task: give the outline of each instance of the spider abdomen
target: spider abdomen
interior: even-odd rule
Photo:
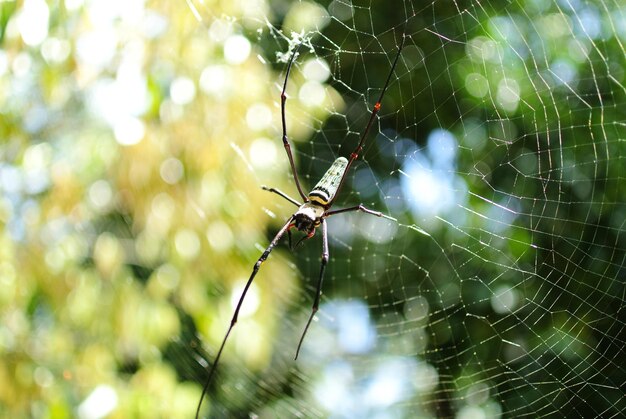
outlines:
[[[323,206],[328,206],[335,196],[337,192],[344,174],[348,165],[348,160],[343,157],[338,157],[333,163],[320,180],[311,191],[308,196],[308,199]]]

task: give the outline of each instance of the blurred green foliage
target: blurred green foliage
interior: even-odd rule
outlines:
[[[339,205],[364,204],[390,213],[400,221],[389,228],[356,214],[331,224],[331,256],[322,309],[297,363],[291,360],[312,300],[321,249],[317,237],[292,255],[280,245],[259,274],[205,401],[205,416],[367,416],[616,416],[626,410],[623,394],[626,371],[620,361],[626,341],[624,309],[624,152],[626,89],[624,8],[609,2],[522,1],[510,3],[402,1],[396,9],[383,2],[167,1],[28,0],[0,2],[0,397],[0,417],[192,417],[206,374],[232,315],[233,303],[256,258],[294,207],[259,189],[263,183],[295,193],[281,142],[279,96],[286,56],[300,33],[306,41],[289,80],[287,126],[304,186],[312,186],[336,156],[350,154],[380,92],[401,35],[408,41],[363,156],[350,175]],[[435,214],[416,207],[416,195],[430,192],[424,183],[414,195],[404,182],[417,182],[407,168],[434,166],[439,155],[431,150],[433,132],[454,140],[454,164],[435,176],[451,176],[454,205]],[[375,344],[362,353],[339,350],[342,304],[345,300],[376,333]],[[328,66],[328,75],[313,70],[320,60]],[[361,330],[353,317],[345,329]]]

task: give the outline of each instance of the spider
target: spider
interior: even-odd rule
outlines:
[[[252,272],[239,299],[228,329],[224,337],[203,389],[196,413],[196,419],[198,419],[202,402],[229,336],[238,319],[239,313],[248,290],[260,268],[280,239],[287,233],[291,248],[291,229],[295,228],[306,235],[296,243],[296,248],[304,241],[313,237],[317,228],[321,227],[322,235],[322,251],[320,272],[315,296],[311,312],[297,347],[295,358],[297,360],[300,349],[311,322],[319,308],[320,299],[325,270],[329,260],[328,236],[326,218],[338,214],[349,212],[360,211],[364,213],[397,221],[396,219],[379,212],[366,208],[362,204],[342,209],[330,210],[344,182],[349,169],[362,150],[364,142],[381,107],[381,103],[395,69],[405,42],[405,34],[402,39],[390,70],[378,100],[371,112],[369,119],[358,144],[348,159],[341,157],[337,158],[308,195],[304,193],[298,177],[290,144],[287,136],[285,111],[287,83],[292,65],[297,55],[298,48],[293,52],[288,62],[284,81],[280,97],[281,103],[282,142],[288,158],[292,174],[299,194],[303,201],[302,203],[278,189],[262,186],[263,189],[276,194],[298,207],[275,236],[254,265]]]

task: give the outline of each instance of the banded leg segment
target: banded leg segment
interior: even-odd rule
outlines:
[[[296,200],[280,190],[276,188],[268,187],[264,185],[262,187],[263,191],[264,190],[278,195],[299,207],[303,204],[300,203]]]
[[[299,44],[291,56],[286,70],[286,74],[280,97],[281,99],[281,112],[282,134],[282,142],[288,157],[292,173],[299,193],[304,202],[308,201],[307,197],[303,191],[298,177],[290,144],[287,136],[285,107],[287,98],[286,93],[287,84],[291,68],[300,46]]]
[[[347,208],[340,209],[331,211],[327,211],[324,216],[326,217],[347,212],[361,211],[362,212],[379,217],[385,218],[394,221],[398,220],[381,212],[371,210],[365,207],[361,204]]]
[[[323,250],[321,260],[320,273],[317,286],[316,295],[313,303],[312,310],[296,350],[295,360],[297,360],[301,347],[312,320],[319,308],[319,306],[325,270],[329,260],[329,250],[328,241],[327,224],[323,217],[321,221],[322,232]]]
[[[360,140],[357,146],[351,154],[348,160],[348,164],[343,174],[336,192],[335,196],[328,205],[330,207],[338,195],[353,162],[356,160],[363,149],[364,142],[367,137],[375,119],[381,107],[381,104],[387,89],[405,43],[406,34],[403,33],[401,42],[389,73],[378,100],[375,104],[367,124],[360,138]]]
[[[238,316],[242,306],[245,297],[255,277],[264,261],[265,261],[282,236],[287,232],[293,219],[291,216],[287,222],[276,235],[269,245],[258,259],[239,299],[229,327],[222,342],[219,350],[210,371],[202,391],[201,397],[196,412],[196,419],[200,418],[199,417],[201,406],[209,385],[219,362],[222,353],[229,336],[238,319]]]

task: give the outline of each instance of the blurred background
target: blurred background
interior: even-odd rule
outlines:
[[[372,1],[200,0],[173,1],[116,0],[2,0],[0,14],[0,417],[22,418],[190,418],[194,413],[205,381],[252,265],[296,207],[259,187],[267,184],[298,197],[280,138],[280,93],[290,52],[302,43],[289,79],[286,119],[301,182],[308,191],[338,156],[349,156],[359,139],[404,35],[405,47],[361,157],[352,168],[336,208],[362,204],[399,219],[395,222],[352,212],[329,219],[330,255],[321,306],[297,361],[292,360],[313,301],[321,256],[320,234],[292,253],[282,241],[256,277],[203,404],[202,417],[433,417],[488,418],[528,416],[613,417],[624,415],[626,320],[625,300],[626,8],[618,1],[521,0],[509,2],[399,0],[393,3]]]

